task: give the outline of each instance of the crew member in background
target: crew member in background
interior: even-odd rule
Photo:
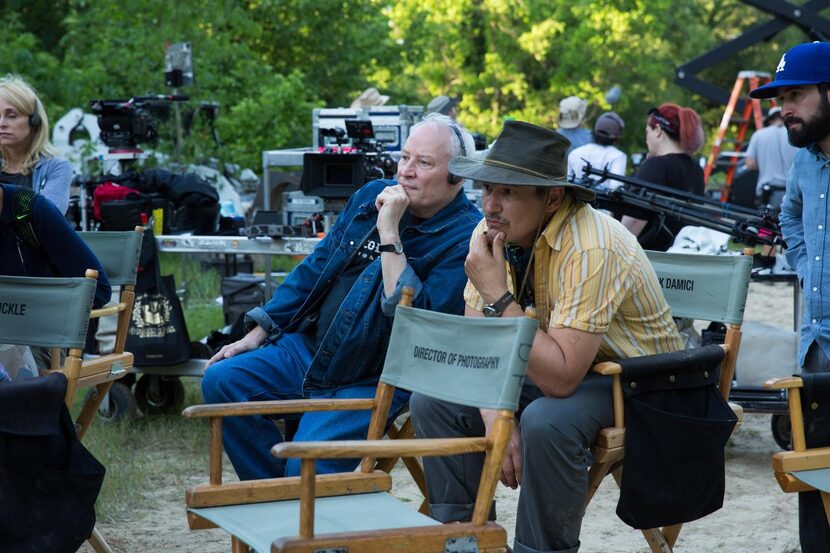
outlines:
[[[613,425],[611,380],[588,370],[594,362],[680,350],[682,345],[654,270],[634,237],[617,221],[594,210],[587,202],[594,198],[594,191],[566,181],[568,141],[556,132],[524,122],[508,121],[484,160],[461,156],[450,164],[451,172],[482,183],[485,218],[474,231],[465,265],[469,281],[464,292],[466,317],[520,317],[529,304],[538,308],[540,325],[533,343],[520,402],[520,412],[506,451],[501,482],[514,489],[520,487],[513,552],[577,552],[588,490],[589,449],[601,428]],[[431,516],[443,522],[471,520],[484,454],[466,454],[447,457],[424,457]],[[497,412],[476,409],[412,394],[411,410],[418,438],[484,436]]]
[[[766,118],[766,127],[752,134],[744,159],[746,167],[750,170],[758,170],[758,176],[755,190],[756,204],[760,206],[768,204],[779,208],[785,188],[787,174],[791,166],[796,150],[789,142],[780,107],[776,106],[770,109]]]
[[[57,156],[57,151],[49,141],[49,128],[47,114],[34,89],[19,76],[8,75],[0,79],[0,182],[27,187],[44,196],[52,202],[62,214],[66,213],[69,203],[70,186],[72,179],[72,169],[68,161]]]
[[[594,181],[600,180],[599,176],[583,176],[583,170],[588,163],[593,168],[625,176],[627,161],[627,155],[615,146],[625,126],[622,118],[616,112],[604,112],[595,123],[593,133],[593,142],[571,150],[568,156],[568,181],[581,181],[584,177]],[[601,185],[612,190],[622,185],[618,180],[606,180]]]
[[[439,95],[430,101],[426,109],[426,114],[435,113],[447,116],[454,120],[457,120],[457,112],[456,108],[458,101],[445,95]]]
[[[97,286],[93,304],[95,308],[101,307],[111,300],[111,288],[102,264],[55,206],[43,196],[34,194],[32,190],[16,185],[0,184],[0,275],[40,277],[83,277],[87,269],[98,270]],[[31,348],[36,364],[40,369],[49,367],[49,350],[42,348]]]
[[[559,127],[558,132],[567,138],[571,143],[568,153],[579,147],[591,142],[591,131],[582,126],[585,116],[588,104],[586,101],[576,96],[570,96],[561,100],[559,104],[559,116],[558,114]]]
[[[704,174],[699,164],[692,156],[704,143],[704,134],[701,119],[695,110],[670,103],[665,103],[649,111],[646,128],[646,138],[648,157],[637,170],[634,177],[653,183],[671,187],[686,192],[703,195],[705,191]],[[644,249],[666,251],[672,244],[679,230],[686,225],[677,218],[626,207],[621,222],[636,236]]]
[[[350,109],[360,109],[364,107],[383,106],[389,99],[389,95],[382,95],[376,87],[369,87],[362,92],[350,105]]]
[[[461,179],[448,173],[448,161],[473,149],[472,138],[445,115],[432,114],[412,127],[399,159],[397,181],[372,180],[353,194],[329,233],[308,257],[289,274],[266,305],[249,312],[244,319],[250,332],[241,340],[222,348],[209,362],[201,385],[206,403],[218,403],[305,398],[373,398],[383,364],[395,310],[404,286],[415,289],[414,306],[452,314],[463,314],[464,262],[469,246],[469,236],[482,215],[461,190]],[[226,418],[223,424],[223,445],[240,479],[258,479],[300,474],[298,459],[275,459],[269,449],[284,438],[272,420],[263,416]],[[295,440],[361,439],[366,437],[370,413],[366,411],[306,413],[300,418]],[[320,473],[354,470],[356,460],[322,460],[316,465]],[[396,413],[408,399],[408,393],[397,392],[390,413]]]
[[[790,143],[797,148],[787,179],[786,190],[779,217],[783,237],[787,245],[786,258],[796,271],[804,294],[799,351],[799,363],[805,373],[828,372],[830,367],[830,271],[825,266],[830,258],[830,240],[828,236],[830,165],[830,43],[801,43],[786,52],[778,64],[773,81],[750,92],[751,97],[760,99],[777,97]],[[830,528],[819,491],[799,493],[799,519],[801,548],[804,553],[830,553]],[[830,425],[806,424],[805,429],[807,443],[812,447],[830,444]]]

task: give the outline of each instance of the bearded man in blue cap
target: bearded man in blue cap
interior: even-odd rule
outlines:
[[[752,98],[778,98],[790,143],[800,149],[795,155],[787,180],[786,193],[781,206],[780,222],[783,237],[788,247],[786,254],[788,260],[797,273],[805,294],[799,356],[799,361],[804,373],[830,372],[830,266],[823,268],[830,253],[827,230],[830,214],[830,109],[830,43],[815,42],[798,44],[783,55],[776,69],[774,80],[750,92]],[[799,493],[799,521],[801,546],[804,553],[830,553],[830,529],[819,491]],[[830,444],[830,420],[807,422],[805,427],[808,448]]]

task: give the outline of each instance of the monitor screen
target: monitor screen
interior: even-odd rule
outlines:
[[[363,140],[368,140],[374,138],[375,136],[372,122],[368,120],[345,120],[347,136],[352,139]]]
[[[301,179],[301,188],[304,194],[326,198],[347,198],[365,183],[364,155],[360,153],[320,153],[310,152],[303,155],[303,171]]]

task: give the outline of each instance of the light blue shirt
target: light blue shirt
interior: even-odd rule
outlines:
[[[556,131],[570,140],[571,144],[568,153],[579,147],[592,142],[592,134],[590,130],[582,127],[578,127],[574,128],[568,129],[561,128]]]
[[[815,145],[797,151],[787,179],[786,194],[781,205],[780,223],[783,237],[788,247],[786,253],[787,261],[795,268],[804,292],[804,305],[799,354],[799,362],[802,366],[810,345],[815,341],[830,359],[830,241],[827,236],[830,211],[830,159]]]

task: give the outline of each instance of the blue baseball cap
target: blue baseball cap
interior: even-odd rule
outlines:
[[[762,99],[772,98],[778,96],[778,89],[785,87],[811,85],[823,83],[830,83],[830,43],[822,42],[801,43],[787,51],[781,58],[776,69],[773,81],[751,91],[749,95],[753,98]]]

